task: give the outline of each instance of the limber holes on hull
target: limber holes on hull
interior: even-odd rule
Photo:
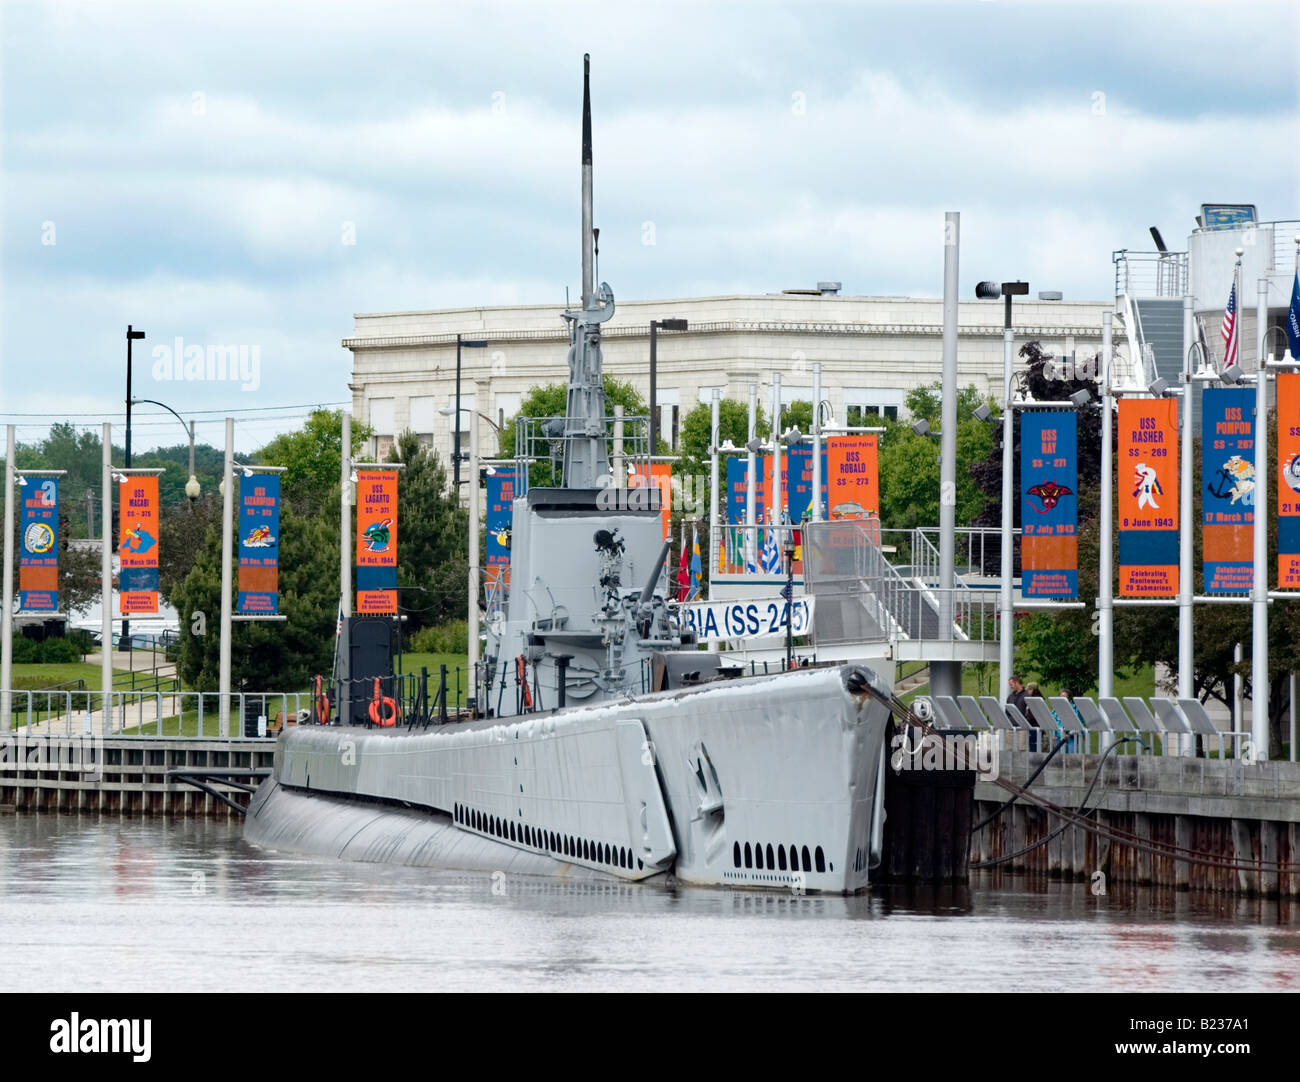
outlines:
[[[457,803],[453,807],[453,819],[457,824],[506,842],[518,844],[545,851],[558,859],[580,859],[590,863],[622,868],[628,871],[644,869],[643,860],[635,857],[631,849],[565,834],[502,818],[495,815]]]
[[[740,842],[733,843],[733,867],[738,868],[800,872],[815,872],[823,873],[828,870],[823,849],[818,845],[811,854],[807,845],[801,847],[791,844],[788,851],[784,845],[778,844],[775,848],[770,844],[759,843],[752,845],[748,842],[744,843],[743,850]],[[833,863],[829,869],[833,873]]]

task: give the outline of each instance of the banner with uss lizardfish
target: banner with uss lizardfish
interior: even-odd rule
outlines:
[[[238,584],[236,611],[242,615],[275,615],[278,611],[278,572],[280,477],[275,474],[256,474],[240,482],[239,549]]]

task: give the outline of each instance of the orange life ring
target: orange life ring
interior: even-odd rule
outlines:
[[[526,657],[522,654],[516,658],[516,666],[517,678],[522,685],[524,706],[526,711],[531,711],[533,707],[531,692],[527,678]]]
[[[316,703],[317,718],[320,724],[329,724],[330,706],[328,696],[324,693],[322,685],[322,677],[318,674],[315,678]]]
[[[400,712],[393,698],[381,695],[380,678],[375,677],[373,697],[370,703],[368,712],[371,722],[382,727],[391,727],[395,725],[398,719]]]

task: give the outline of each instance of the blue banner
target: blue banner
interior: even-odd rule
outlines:
[[[490,585],[497,577],[508,573],[510,561],[513,502],[517,491],[515,473],[500,471],[487,477],[486,536],[485,554],[486,580]]]
[[[1077,550],[1077,452],[1076,415],[1070,411],[1022,411],[1020,439],[1021,457],[1022,597],[1076,600],[1078,591]]]
[[[254,473],[251,478],[243,478],[240,483],[238,584],[236,610],[240,615],[275,615],[278,611],[278,575],[280,480],[279,474]]]
[[[58,478],[31,477],[17,489],[21,503],[19,564],[19,610],[25,612],[43,612],[54,613],[58,611],[58,553],[59,549]]]
[[[1253,539],[1255,474],[1254,463],[1254,389],[1207,387],[1202,394],[1202,561],[1203,587],[1206,594],[1247,594],[1253,588]]]

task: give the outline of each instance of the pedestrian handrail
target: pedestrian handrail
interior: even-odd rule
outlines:
[[[934,727],[941,730],[988,731],[1000,733],[1011,748],[1020,747],[1024,739],[1017,734],[1033,730],[1077,741],[1065,751],[1085,751],[1098,755],[1120,740],[1127,742],[1122,754],[1154,754],[1210,757],[1212,749],[1222,758],[1245,752],[1250,734],[1218,729],[1198,699],[1153,697],[1149,701],[1132,695],[1121,700],[1113,697],[1066,699],[1063,695],[1049,699],[1034,697],[1026,700],[1027,718],[1012,704],[999,702],[994,696],[928,696],[933,709]]]

